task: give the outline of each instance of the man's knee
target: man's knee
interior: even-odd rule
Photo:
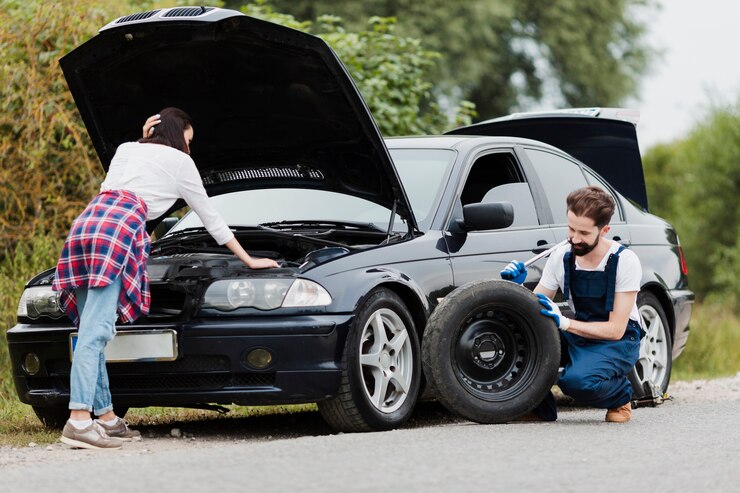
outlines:
[[[558,385],[564,393],[572,397],[577,400],[589,400],[598,393],[603,380],[592,374],[577,372],[568,372],[558,381]]]

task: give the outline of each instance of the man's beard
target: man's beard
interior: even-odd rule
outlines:
[[[568,240],[571,246],[572,252],[577,256],[585,256],[596,248],[599,242],[599,237],[598,235],[594,243],[589,245],[588,243],[583,242],[577,243],[573,243],[570,239]]]

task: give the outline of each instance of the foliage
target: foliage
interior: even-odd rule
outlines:
[[[6,254],[0,261],[0,401],[4,398],[15,395],[10,379],[3,377],[11,375],[9,356],[5,334],[5,329],[13,326],[16,322],[18,303],[26,281],[42,271],[48,269],[61,250],[62,241],[56,237],[40,235],[31,237],[28,242],[19,243],[12,253]]]
[[[141,9],[139,4],[112,1],[74,0],[59,2],[0,0],[0,94],[0,232],[0,252],[12,247],[17,241],[29,238],[43,229],[55,236],[63,234],[75,216],[95,191],[102,173],[89,139],[64,80],[58,62],[60,57],[96,33],[97,29],[119,15]]]
[[[429,80],[430,70],[440,58],[439,53],[425,49],[418,39],[395,35],[398,20],[394,18],[370,17],[365,27],[352,31],[345,28],[340,17],[325,15],[318,16],[315,21],[298,21],[293,16],[275,12],[265,1],[259,1],[242,7],[242,11],[249,15],[317,35],[326,41],[337,54],[351,75],[383,134],[388,136],[429,133],[438,133],[449,127],[451,123],[432,97],[431,89],[433,85]],[[471,103],[465,102],[456,110],[455,124],[468,124],[475,112]]]
[[[686,380],[736,375],[740,370],[740,354],[737,350],[740,346],[740,318],[729,304],[706,303],[695,305],[691,325],[692,329],[686,347],[681,355],[674,363],[672,379],[677,380]]]
[[[740,270],[740,167],[740,98],[737,103],[711,108],[706,119],[695,126],[685,139],[651,149],[644,157],[644,166],[652,211],[670,221],[677,229],[688,261],[690,285],[703,299],[707,297],[724,300],[731,305],[740,303],[740,279],[737,275]]]
[[[468,0],[464,2],[450,2],[445,0],[297,0],[271,0],[276,9],[304,19],[314,18],[321,13],[342,16],[352,29],[370,15],[392,16],[399,18],[398,31],[400,35],[420,38],[427,47],[443,54],[435,77],[437,94],[447,99],[461,97],[473,101],[482,117],[498,116],[544,101],[552,105],[583,106],[613,106],[635,93],[637,83],[653,53],[644,40],[647,20],[653,9],[653,0],[560,0],[544,2],[533,0]],[[226,0],[225,6],[240,4],[238,0]]]

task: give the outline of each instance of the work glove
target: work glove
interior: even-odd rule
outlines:
[[[544,315],[553,319],[560,330],[567,331],[571,320],[563,316],[558,306],[548,297],[543,294],[536,294],[541,304],[547,308],[539,311]]]
[[[521,285],[525,280],[527,276],[527,270],[523,263],[519,261],[514,260],[507,265],[507,267],[500,271],[500,274],[502,279],[511,281]]]

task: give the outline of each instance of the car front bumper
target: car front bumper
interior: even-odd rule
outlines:
[[[174,361],[108,363],[107,367],[114,404],[119,407],[184,406],[209,403],[220,404],[263,405],[314,402],[335,396],[339,388],[342,352],[352,314],[311,316],[267,317],[251,319],[212,319],[186,323],[118,326],[118,332],[171,329],[177,332],[178,356]],[[70,353],[70,334],[76,330],[73,326],[18,324],[7,332],[14,381],[21,402],[40,407],[66,407],[69,399]],[[246,355],[254,348],[268,349],[273,359],[268,367],[258,370],[246,363]],[[35,353],[40,361],[40,370],[34,375],[29,375],[23,364],[28,353]]]

